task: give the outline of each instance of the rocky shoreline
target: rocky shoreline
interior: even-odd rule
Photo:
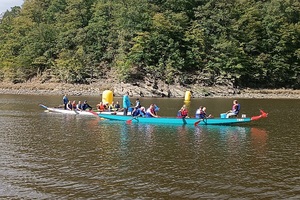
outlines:
[[[208,87],[196,85],[185,87],[177,85],[168,85],[166,86],[162,84],[155,88],[144,84],[134,83],[136,84],[120,83],[96,83],[85,85],[58,83],[48,83],[32,82],[15,84],[11,83],[4,83],[2,82],[0,86],[0,94],[15,94],[38,95],[60,95],[67,94],[71,96],[97,96],[102,95],[103,91],[107,90],[111,90],[115,96],[121,96],[128,91],[131,97],[147,97],[184,98],[186,91],[191,91],[192,95],[192,98],[247,98],[278,99],[300,99],[300,90],[284,89],[278,89],[274,90],[266,89],[262,89],[256,90],[247,88],[239,89],[233,88],[229,86],[224,86]]]

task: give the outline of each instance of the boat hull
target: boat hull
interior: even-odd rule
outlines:
[[[82,111],[74,110],[67,110],[60,108],[58,108],[48,107],[42,104],[40,104],[41,107],[51,112],[66,114],[75,115],[81,115],[94,116],[96,113],[96,115],[100,114],[100,112]],[[101,112],[103,114],[109,115],[112,114],[119,115],[123,115],[123,112]]]
[[[44,105],[40,104],[41,107],[51,112],[66,114],[73,115],[77,115],[77,114],[81,115],[94,116],[94,114],[90,112],[86,111],[79,111],[71,110],[67,110],[60,108],[56,108],[48,107]],[[98,112],[97,114],[99,114]]]
[[[242,123],[246,123],[251,121],[251,118],[211,118],[202,120],[199,122],[200,119],[194,118],[181,118],[163,117],[157,118],[139,117],[135,118],[131,116],[125,116],[106,114],[101,114],[103,113],[99,114],[100,117],[105,119],[121,121],[129,121],[132,123],[138,123],[159,124],[163,124],[184,125],[195,125],[196,121],[198,125],[228,125]]]

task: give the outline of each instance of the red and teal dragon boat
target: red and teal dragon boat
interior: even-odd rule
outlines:
[[[196,126],[201,125],[229,125],[246,123],[263,118],[267,117],[268,113],[267,113],[262,110],[260,110],[260,115],[256,116],[241,118],[208,118],[204,119],[192,118],[186,118],[164,117],[160,117],[156,118],[152,117],[136,117],[119,115],[109,114],[105,114],[101,113],[100,112],[99,117],[110,120],[120,121],[124,121],[128,124],[135,123],[158,124],[179,125],[192,125]]]

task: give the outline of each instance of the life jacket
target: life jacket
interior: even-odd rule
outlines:
[[[200,119],[202,119],[206,118],[206,114],[202,109],[200,112]]]
[[[188,114],[188,113],[187,109],[183,109],[182,111],[181,109],[181,115],[182,117],[186,117]]]
[[[138,101],[137,100],[135,107],[141,108],[141,103]]]
[[[240,104],[236,104],[234,110],[233,108],[233,112],[237,115],[239,114],[240,108]]]
[[[105,110],[105,108],[104,104],[100,105],[99,106],[99,111],[101,111],[101,112]]]
[[[178,111],[177,114],[177,118],[183,118],[187,116],[188,115],[188,111],[186,109],[182,109]]]

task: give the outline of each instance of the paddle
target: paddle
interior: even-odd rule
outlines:
[[[193,126],[198,126],[198,124],[203,120],[201,119],[199,120],[193,124],[195,125]]]
[[[202,118],[204,119],[201,119],[194,123],[194,126],[198,126],[198,125],[202,120],[206,125],[207,123],[207,118]]]
[[[96,111],[91,110],[87,111],[98,117],[101,117],[97,114],[99,113],[94,112]]]
[[[133,117],[132,119],[126,120],[126,124],[131,124],[133,119],[137,120],[137,117]]]
[[[45,109],[48,109],[48,107],[42,104],[39,104],[39,106]]]

